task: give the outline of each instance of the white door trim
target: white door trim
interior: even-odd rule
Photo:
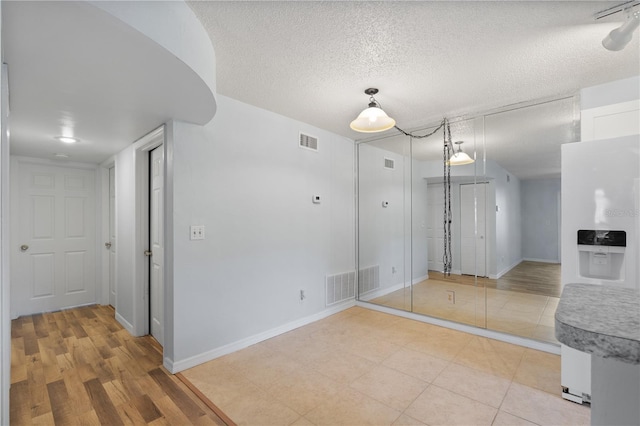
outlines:
[[[99,188],[99,201],[98,210],[100,213],[100,228],[98,242],[97,253],[99,253],[100,267],[99,278],[100,288],[97,294],[99,299],[98,302],[103,305],[109,305],[109,251],[105,250],[104,243],[109,240],[109,215],[104,213],[109,204],[109,169],[115,166],[115,156],[113,156],[100,164],[97,177]]]
[[[9,96],[8,75],[7,65],[3,63],[1,68],[0,107],[0,128],[1,132],[0,139],[0,348],[3,348],[0,352],[0,424],[9,424],[9,400],[11,368],[10,363],[11,354],[10,317],[10,266],[9,241],[10,227],[9,217],[10,207],[9,199],[10,169],[10,158],[8,126],[9,108],[8,100]]]
[[[133,304],[134,308],[134,329],[137,335],[145,335],[150,333],[149,314],[149,258],[144,255],[144,251],[148,250],[149,240],[149,151],[165,143],[165,126],[163,125],[134,143],[135,159],[136,210],[135,245],[136,260],[140,262],[140,267],[134,268],[137,275],[134,280],[134,291],[135,299]],[[163,171],[166,177],[166,166]]]

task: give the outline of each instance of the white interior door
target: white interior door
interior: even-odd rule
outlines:
[[[469,275],[486,276],[486,183],[479,183],[477,184],[460,184],[461,210],[460,214],[461,224],[461,273]]]
[[[428,208],[427,229],[428,251],[428,269],[435,271],[444,271],[443,257],[444,253],[444,198],[443,193],[444,189],[442,184],[429,184],[427,192]]]
[[[115,308],[116,303],[116,273],[115,269],[116,263],[116,236],[115,213],[116,194],[115,193],[115,167],[111,167],[109,170],[109,210],[108,214],[109,220],[109,239],[108,243],[109,255],[109,304]]]
[[[150,152],[150,204],[149,208],[150,216],[150,249],[151,253],[150,260],[150,324],[151,334],[162,346],[163,342],[164,308],[164,279],[163,274],[164,268],[164,232],[163,228],[164,208],[163,191],[164,179],[164,163],[163,146],[161,145]]]
[[[96,236],[95,219],[95,170],[47,165],[20,159],[11,164],[16,171],[11,183],[15,197],[12,212],[12,234],[11,265],[12,311],[16,316],[56,310],[95,302],[95,240]]]

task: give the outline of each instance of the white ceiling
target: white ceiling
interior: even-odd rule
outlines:
[[[622,52],[607,51],[600,43],[608,32],[620,25],[624,17],[621,13],[596,21],[594,14],[622,2],[592,1],[516,1],[307,2],[213,2],[194,1],[189,4],[210,34],[217,56],[217,93],[309,123],[356,140],[366,139],[368,135],[351,131],[349,124],[366,105],[369,98],[362,92],[369,87],[377,87],[381,92],[375,97],[403,130],[417,128],[440,121],[443,116],[472,115],[515,103],[572,96],[582,88],[640,74],[638,33]],[[496,122],[494,129],[503,133],[487,135],[488,156],[497,160],[507,169],[522,177],[558,174],[560,164],[558,144],[575,140],[573,108],[540,108],[509,114],[510,122]],[[554,125],[531,132],[531,123],[541,123],[552,116]],[[527,148],[525,153],[512,144],[519,140]],[[395,129],[386,134],[397,135]]]
[[[69,155],[68,161],[100,163],[171,118],[206,123],[213,115],[210,90],[194,71],[158,44],[106,12],[86,2],[43,1],[2,1],[2,25],[3,61],[9,65],[11,154],[53,159],[56,153]],[[67,145],[55,140],[55,136],[72,136],[80,139],[79,144]]]
[[[587,1],[407,2],[297,2],[201,1],[188,3],[208,31],[216,52],[218,93],[359,140],[364,136],[349,129],[349,122],[366,106],[368,98],[362,91],[369,86],[381,89],[377,99],[402,128],[411,129],[439,121],[443,117],[478,113],[513,103],[575,94],[581,88],[640,74],[638,33],[623,52],[609,52],[600,45],[603,37],[622,22],[621,13],[595,22],[594,13],[619,3]],[[100,162],[167,119],[189,116],[191,101],[199,97],[198,84],[189,80],[188,71],[149,40],[133,34],[130,28],[106,18],[104,13],[84,2],[2,2],[4,60],[10,67],[12,153],[50,158],[54,152],[68,152],[75,161]],[[83,142],[71,147],[56,145],[52,138],[60,134],[68,124]],[[144,7],[154,7],[154,2],[146,2]],[[546,151],[540,157],[555,156]]]

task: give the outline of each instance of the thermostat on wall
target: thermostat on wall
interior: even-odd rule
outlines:
[[[313,203],[315,204],[319,204],[321,203],[321,199],[320,195],[313,195],[312,200]]]

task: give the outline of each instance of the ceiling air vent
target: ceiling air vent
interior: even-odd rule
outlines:
[[[384,168],[392,170],[395,168],[395,163],[393,159],[385,158],[384,159]]]
[[[309,149],[317,152],[318,148],[318,139],[312,136],[301,133],[300,132],[299,139],[299,147]]]

